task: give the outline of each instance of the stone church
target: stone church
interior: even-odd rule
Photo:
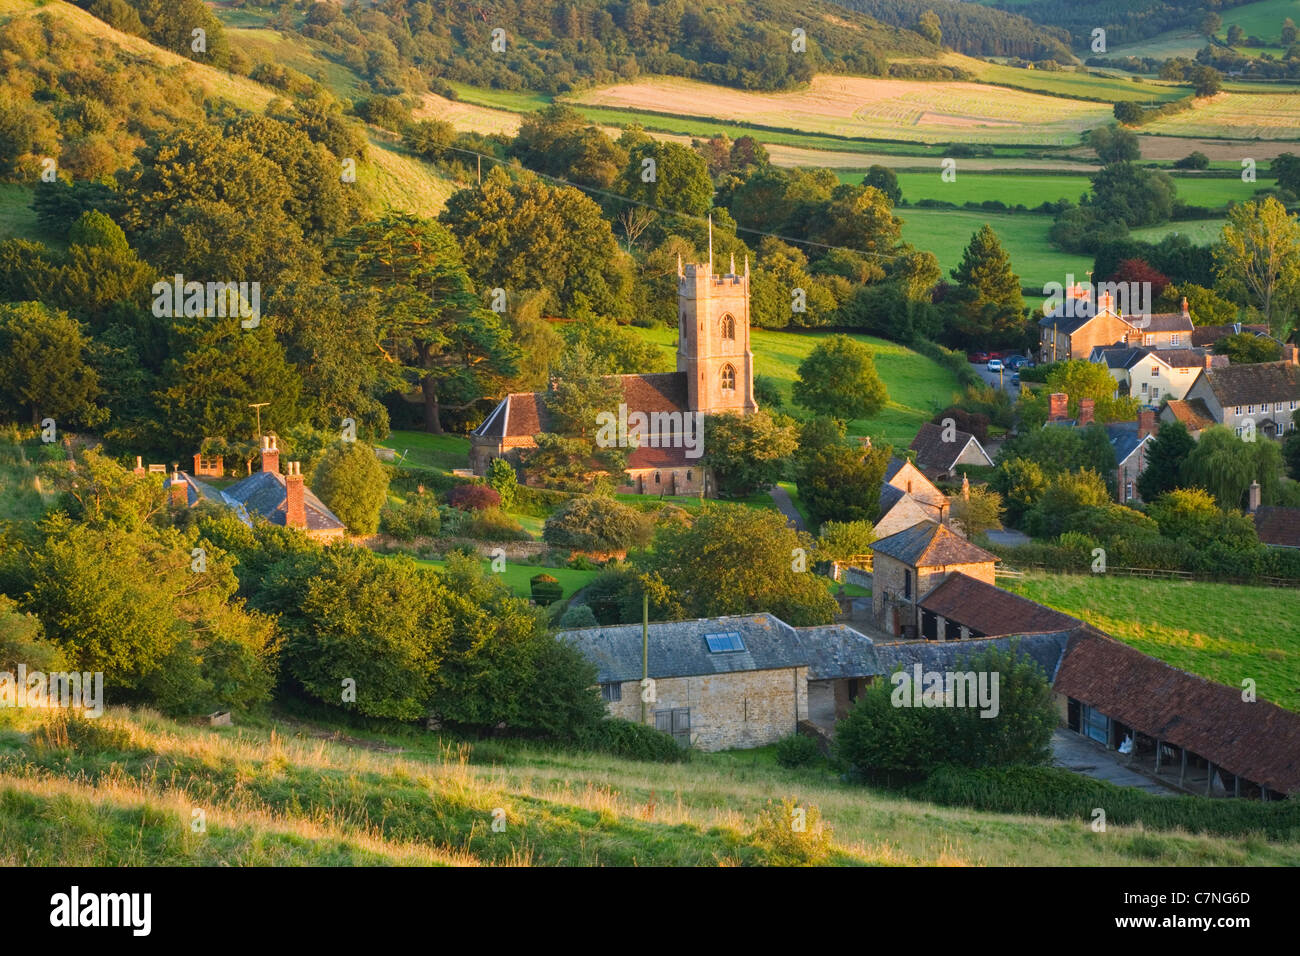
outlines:
[[[725,413],[751,414],[757,410],[753,389],[753,358],[750,346],[750,274],[747,260],[743,274],[737,274],[733,257],[728,274],[715,275],[711,264],[678,264],[679,338],[675,372],[619,375],[628,419],[639,413],[652,422],[674,423],[630,451],[625,483],[617,490],[628,493],[708,495],[712,490],[709,477],[700,464],[701,447],[692,448],[690,439],[702,440],[702,435],[692,435],[689,421],[682,433],[675,430],[689,416]],[[517,463],[517,451],[535,447],[534,435],[549,430],[543,392],[509,393],[471,434],[470,463],[475,475],[484,476],[492,459],[502,457]],[[620,415],[620,409],[609,409],[610,415]]]

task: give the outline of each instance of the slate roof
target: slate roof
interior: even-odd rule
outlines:
[[[916,463],[922,470],[940,474],[950,472],[971,441],[982,449],[974,435],[960,430],[955,430],[955,441],[943,441],[943,427],[934,423],[924,423],[908,448],[916,452]]]
[[[1138,316],[1133,319],[1124,319],[1136,329],[1144,333],[1194,331],[1194,325],[1189,315],[1181,312],[1172,313],[1155,313],[1145,316]],[[1135,323],[1146,320],[1140,327]]]
[[[1197,398],[1186,400],[1172,400],[1167,401],[1167,407],[1177,420],[1186,426],[1189,431],[1199,431],[1209,427],[1216,423],[1208,407],[1202,399]]]
[[[803,667],[808,667],[808,679],[868,676],[880,673],[871,639],[843,625],[795,628],[768,613],[673,622],[656,622],[648,626],[648,671],[656,679]],[[642,627],[637,624],[560,631],[556,637],[571,643],[597,666],[599,683],[641,680],[642,673]],[[746,650],[714,653],[709,650],[705,635],[738,632]]]
[[[224,506],[226,503],[220,491],[209,485],[196,479],[187,472],[179,472],[181,481],[186,485],[188,506],[193,507],[202,501]],[[170,488],[173,479],[168,475],[164,483],[165,487]]]
[[[544,402],[544,392],[509,393],[470,435],[479,437],[501,439],[530,439],[537,434],[550,430],[550,420]],[[620,382],[629,415],[634,412],[686,412],[689,404],[686,372],[616,375]],[[627,469],[684,467],[698,463],[698,458],[688,458],[685,448],[652,447],[645,444],[631,450],[628,459]]]
[[[1192,345],[1197,347],[1210,346],[1219,339],[1239,332],[1246,332],[1259,336],[1268,336],[1269,329],[1267,325],[1261,324],[1227,324],[1225,325],[1211,325],[1199,326],[1194,329],[1192,335]]]
[[[1023,597],[958,572],[949,574],[919,602],[919,606],[985,636],[993,637],[1063,631],[1081,625],[1079,620]]]
[[[1080,328],[1097,317],[1098,314],[1067,316],[1063,307],[1046,316],[1037,323],[1043,328],[1055,328],[1060,334],[1071,335]]]
[[[1073,631],[1068,629],[1052,633],[940,642],[924,641],[874,644],[882,674],[891,674],[900,669],[910,670],[918,663],[926,670],[943,672],[964,669],[964,663],[974,654],[991,647],[1004,651],[1014,649],[1018,655],[1031,657],[1050,683],[1055,680],[1068,640]]]
[[[1300,399],[1300,368],[1285,361],[1241,364],[1205,370],[1201,373],[1222,407]]]
[[[1259,539],[1263,544],[1281,547],[1300,548],[1300,508],[1291,508],[1276,506],[1262,506],[1257,509],[1253,517]]]
[[[286,499],[285,477],[276,472],[259,471],[226,488],[221,494],[230,506],[240,505],[247,513],[260,516],[272,524],[285,525]],[[304,485],[303,494],[307,530],[330,530],[341,529],[345,526],[331,510]]]
[[[942,525],[928,521],[918,523],[907,529],[872,543],[871,547],[874,552],[887,555],[913,567],[924,567],[999,561],[998,557],[976,546]]]
[[[1122,464],[1137,451],[1144,442],[1154,437],[1150,434],[1143,438],[1138,438],[1139,428],[1139,423],[1135,421],[1125,422],[1109,423],[1103,426],[1112,446],[1115,451],[1117,464]]]
[[[1148,353],[1151,349],[1122,346],[1096,346],[1090,355],[1090,361],[1100,363],[1104,362],[1109,368],[1129,368]]]
[[[1154,349],[1149,351],[1148,357],[1160,360],[1170,367],[1179,369],[1196,368],[1204,367],[1206,355],[1205,351],[1192,348],[1180,349]],[[1230,358],[1226,355],[1214,355],[1210,352],[1211,367],[1223,367],[1230,364]]]
[[[1087,626],[1072,634],[1056,676],[1054,690],[1086,704],[1144,734],[1187,749],[1230,772],[1287,794],[1300,792],[1300,715],[1263,700],[1243,702],[1241,688],[1216,683],[1183,671],[1131,648]]]

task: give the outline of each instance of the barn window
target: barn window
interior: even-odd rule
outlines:
[[[905,570],[904,575],[904,598],[910,600],[912,596],[912,572],[909,570]]]
[[[736,336],[735,318],[729,313],[723,316],[721,320],[721,335],[723,339],[735,340]]]
[[[686,473],[686,479],[688,482],[692,480],[692,471],[688,469]]]
[[[723,391],[734,391],[736,387],[736,371],[732,365],[726,363],[721,370],[720,377],[720,385]]]
[[[655,472],[654,477],[654,483],[658,486],[661,482],[661,477],[660,472]]]
[[[742,637],[739,632],[725,632],[713,634],[706,634],[705,639],[710,653],[744,652],[745,648]]]
[[[621,683],[614,683],[604,683],[600,685],[601,689],[602,700],[609,702],[621,701]]]

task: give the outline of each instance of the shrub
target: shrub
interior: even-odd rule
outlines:
[[[388,472],[377,458],[371,446],[358,442],[341,442],[329,450],[314,470],[312,489],[339,518],[352,534],[372,534],[378,529],[380,512],[386,498],[389,481]]]
[[[447,504],[464,511],[479,511],[491,508],[499,508],[502,500],[499,493],[486,485],[478,484],[464,484],[451,489],[446,496]]]
[[[673,737],[646,725],[618,718],[607,718],[580,737],[580,742],[588,748],[628,759],[663,762],[681,762],[690,760],[692,751],[679,745]]]
[[[533,600],[539,605],[547,606],[561,598],[564,590],[555,577],[544,573],[540,573],[530,578],[530,588]]]
[[[472,537],[486,541],[501,541],[528,540],[529,536],[516,519],[497,508],[489,508],[473,513],[466,532]]]
[[[440,534],[442,521],[436,499],[432,494],[411,495],[402,505],[386,505],[380,515],[380,531],[403,541],[409,541],[416,537],[423,536],[432,537]]]
[[[598,622],[591,608],[584,603],[567,608],[559,620],[558,625],[561,629],[577,629],[597,626]]]
[[[595,496],[581,496],[568,501],[546,521],[543,532],[543,539],[554,547],[596,551],[621,551],[633,546],[646,544],[651,530],[650,519],[635,509],[612,498]]]
[[[758,814],[749,836],[749,843],[767,854],[769,864],[779,866],[801,866],[814,865],[826,861],[833,851],[830,827],[821,820],[819,809],[814,804],[803,808],[795,798],[787,798],[778,803],[770,800]]]
[[[778,764],[784,767],[793,768],[808,766],[816,762],[821,755],[819,745],[811,738],[798,733],[779,740],[776,746],[776,757]]]
[[[487,485],[498,493],[502,507],[508,509],[513,506],[517,497],[518,487],[517,477],[514,467],[504,459],[498,458],[493,460],[489,466],[487,476]]]

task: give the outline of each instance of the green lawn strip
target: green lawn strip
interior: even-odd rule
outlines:
[[[599,572],[591,570],[578,570],[570,568],[553,568],[536,565],[507,562],[504,571],[498,572],[503,581],[515,595],[526,598],[531,597],[531,578],[540,573],[545,573],[555,578],[563,589],[563,599],[566,600],[596,577]],[[438,559],[417,559],[417,563],[430,567],[439,568],[445,566],[445,561]],[[491,571],[492,559],[484,559],[485,570]]]
[[[447,434],[437,435],[417,431],[395,430],[386,438],[378,442],[380,446],[393,449],[402,467],[448,472],[454,469],[469,467],[470,441],[465,436]]]

